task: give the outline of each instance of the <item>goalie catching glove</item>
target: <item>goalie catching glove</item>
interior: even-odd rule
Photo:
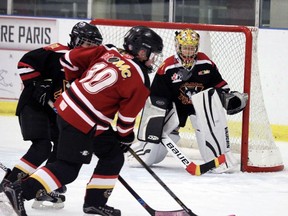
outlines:
[[[217,91],[218,93],[224,108],[226,109],[228,115],[233,115],[238,113],[242,111],[246,106],[248,99],[248,94],[246,93],[241,93],[236,91],[232,91],[228,93],[224,91],[221,89],[217,89]]]
[[[125,153],[128,151],[133,142],[135,138],[134,132],[133,132],[128,135],[124,137],[123,137],[118,134],[117,133],[117,138],[120,144],[120,147],[123,151]]]
[[[43,80],[34,82],[34,91],[32,97],[39,103],[43,106],[45,106],[49,100],[50,99],[49,95],[50,96],[52,88],[52,80],[50,79],[47,79]]]

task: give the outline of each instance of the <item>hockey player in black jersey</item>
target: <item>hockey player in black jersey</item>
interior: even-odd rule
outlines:
[[[123,50],[112,46],[103,45],[91,48],[77,48],[68,52],[61,60],[67,80],[74,80],[69,89],[62,93],[54,104],[58,112],[57,119],[59,130],[59,138],[57,158],[55,162],[46,164],[24,180],[17,181],[4,187],[4,192],[17,215],[27,216],[23,201],[34,199],[40,193],[48,193],[62,186],[71,183],[76,179],[83,164],[89,164],[94,154],[98,159],[90,179],[86,186],[83,210],[85,214],[108,216],[121,216],[121,210],[107,205],[109,198],[113,192],[120,172],[124,164],[124,153],[127,152],[134,139],[134,128],[137,116],[150,93],[149,89],[150,83],[148,74],[163,49],[163,42],[161,37],[150,28],[143,26],[134,26],[124,36]],[[116,117],[115,130],[111,124]]]
[[[76,47],[82,47],[97,46],[101,44],[103,39],[101,34],[96,26],[85,22],[78,22],[72,29],[70,36],[70,43],[66,46],[59,43],[52,44],[48,46],[30,51],[23,56],[18,63],[18,71],[24,87],[20,97],[16,111],[18,117],[22,135],[25,141],[31,141],[31,145],[27,152],[20,159],[13,168],[7,172],[0,186],[0,192],[2,191],[5,184],[23,178],[33,173],[43,162],[50,163],[55,161],[56,157],[58,137],[58,130],[56,122],[56,115],[47,102],[54,102],[67,87],[67,83],[65,80],[65,75],[59,60],[66,52]],[[42,192],[37,195],[32,207],[37,208],[45,207],[42,201],[49,201],[53,203],[52,207],[57,208],[64,208],[65,197],[62,193],[66,191],[65,186],[49,194]]]
[[[151,86],[151,91],[150,98],[155,97],[163,98],[170,102],[169,111],[165,117],[162,134],[156,136],[161,137],[161,145],[155,144],[149,140],[141,139],[147,142],[139,142],[132,146],[135,152],[144,160],[147,165],[152,165],[161,162],[166,156],[169,150],[168,144],[175,146],[180,139],[179,129],[184,127],[188,118],[194,129],[200,154],[205,163],[225,153],[226,162],[212,171],[215,173],[232,172],[237,167],[238,162],[230,149],[229,136],[226,116],[225,111],[229,115],[233,115],[239,113],[245,108],[248,97],[247,93],[242,93],[235,91],[230,91],[229,85],[222,77],[215,63],[204,53],[199,51],[200,39],[200,35],[195,31],[188,28],[175,32],[175,49],[176,53],[166,58],[162,64],[158,69]],[[135,160],[130,154],[129,159],[131,166]],[[147,132],[153,130],[150,128],[146,128],[139,130]],[[142,117],[142,124],[148,120]],[[146,113],[151,112],[146,109]],[[149,104],[146,108],[150,108]],[[148,115],[151,121],[151,116]],[[145,125],[152,125],[147,123]],[[159,124],[156,125],[160,128]]]

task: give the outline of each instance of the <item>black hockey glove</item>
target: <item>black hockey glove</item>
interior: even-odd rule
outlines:
[[[117,138],[120,144],[120,147],[123,151],[125,153],[128,151],[133,142],[135,138],[134,132],[133,132],[128,135],[124,137],[121,137],[121,136],[117,134]]]
[[[241,93],[237,91],[233,91],[227,92],[220,89],[217,89],[219,96],[224,108],[227,110],[227,114],[229,115],[233,115],[238,113],[242,111],[246,106],[248,99],[248,94],[246,93]]]
[[[43,106],[48,102],[50,98],[49,97],[51,93],[52,87],[52,80],[50,79],[47,79],[43,80],[34,82],[34,86],[35,88],[32,97],[39,103]]]

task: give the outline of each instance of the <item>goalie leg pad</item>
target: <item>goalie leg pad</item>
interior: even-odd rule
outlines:
[[[153,96],[150,96],[147,100],[143,109],[143,110],[137,136],[138,140],[155,143],[160,143],[163,128],[164,120],[166,115],[168,103],[166,99],[164,98],[157,97]]]
[[[197,140],[200,153],[202,157],[205,162],[209,161],[218,156],[228,151],[230,147],[228,130],[226,116],[221,102],[216,90],[211,88],[204,91],[198,93],[192,96],[192,102],[195,109],[196,115],[191,115],[190,118],[192,125],[195,130]]]
[[[134,144],[131,147],[138,156],[149,166],[159,163],[166,157],[168,151],[167,150],[162,144],[158,144],[146,142],[138,142]],[[127,157],[128,165],[131,167],[142,167],[136,159],[130,154],[128,154],[128,159]]]
[[[167,114],[165,118],[163,130],[163,134],[165,134],[169,136],[175,132],[175,129],[177,129],[179,125],[179,120],[178,115],[177,113],[175,104],[173,102],[173,107]],[[177,140],[178,141],[173,141],[176,143],[179,141]],[[178,136],[180,139],[179,135],[178,133]]]
[[[138,142],[134,144],[131,147],[138,156],[149,166],[159,163],[165,158],[168,152],[165,146],[159,143],[157,144],[149,142]],[[177,113],[175,107],[175,105],[173,105],[173,109],[170,110],[167,114],[165,118],[163,129],[163,133],[161,135],[161,140],[164,137],[168,136],[172,139],[174,143],[177,143],[180,139],[180,137],[178,131],[174,128],[178,128],[179,122]],[[128,162],[131,167],[138,167],[139,163],[135,162],[136,159],[131,155],[129,153],[128,158]]]

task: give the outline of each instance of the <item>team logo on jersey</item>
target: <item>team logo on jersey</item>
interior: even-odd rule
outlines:
[[[56,100],[67,88],[68,90],[68,86],[70,86],[69,82],[65,80],[63,80],[62,85],[63,85],[62,88],[61,88],[57,91],[54,92],[54,100]]]
[[[82,153],[80,154],[84,156],[88,156],[90,154],[89,151],[85,150],[79,153]]]
[[[198,75],[203,75],[211,73],[210,72],[210,70],[202,70],[204,71],[200,71],[199,70]]]
[[[182,80],[182,74],[176,73],[174,73],[171,78],[173,84],[174,83],[181,82]]]
[[[188,97],[188,94],[192,95],[196,94],[204,89],[204,87],[201,83],[191,82],[189,83],[185,83],[182,85],[181,85],[179,89],[180,93],[178,97],[178,98],[182,103],[183,104],[187,105],[188,104],[192,104],[192,102],[191,98]]]
[[[119,57],[111,57],[108,59],[106,60],[111,63],[118,62],[120,60]]]
[[[123,78],[127,78],[131,77],[132,73],[131,75],[130,67],[125,61],[118,59],[118,61],[114,62],[111,63],[113,64],[121,71],[121,75]]]
[[[102,57],[108,62],[111,63],[117,67],[120,71],[123,78],[127,78],[131,77],[130,65],[126,64],[126,62],[125,61],[120,59],[119,57],[109,54],[106,54]]]
[[[42,47],[46,50],[53,50],[57,49],[56,52],[58,50],[59,52],[58,48],[60,47],[60,44],[58,43],[53,43],[55,44],[51,44],[45,47]],[[63,46],[61,51],[63,52],[67,52],[68,50],[68,48],[65,48]]]

